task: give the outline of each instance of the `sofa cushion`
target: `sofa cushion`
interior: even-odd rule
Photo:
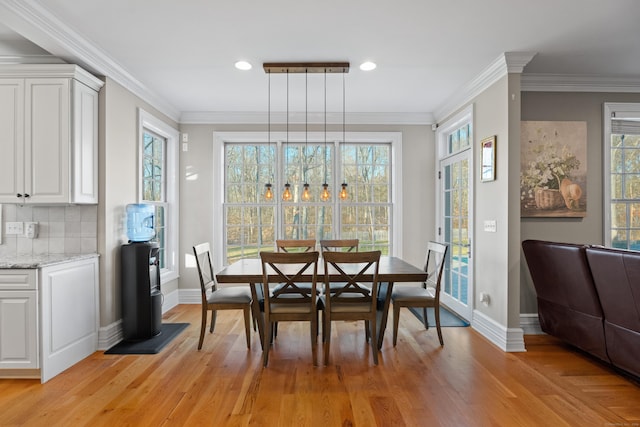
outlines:
[[[534,240],[525,240],[522,245],[526,260],[537,295],[540,324],[543,331],[559,338],[605,361],[610,362],[607,354],[604,331],[604,317],[586,256],[586,247],[582,245]]]

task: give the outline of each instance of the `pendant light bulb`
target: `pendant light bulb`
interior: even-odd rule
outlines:
[[[292,197],[292,195],[290,189],[290,184],[288,183],[286,183],[284,187],[285,187],[284,191],[282,195],[282,200],[285,201],[290,201]]]
[[[268,184],[265,184],[265,192],[264,197],[267,201],[271,201],[273,198],[272,186],[270,183],[266,183]]]
[[[340,193],[339,192],[339,197],[341,200],[345,200],[348,198],[347,187],[347,183],[342,183],[341,188],[342,186]]]
[[[308,201],[311,199],[311,195],[308,182],[303,185],[303,192],[301,196],[301,199],[304,201]]]
[[[326,183],[322,184],[323,189],[320,197],[322,201],[326,201],[329,200],[330,196],[330,194],[328,189],[328,185],[329,184]]]

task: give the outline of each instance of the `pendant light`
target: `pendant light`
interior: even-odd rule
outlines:
[[[326,181],[327,177],[327,142],[326,129],[327,125],[326,110],[326,68],[324,71],[324,183],[322,184],[323,190],[322,188],[320,199],[323,201],[328,201],[330,198],[330,194],[328,189],[328,185]]]
[[[341,190],[338,197],[342,200],[346,200],[348,198],[346,178],[346,174],[344,166],[345,162],[344,161],[344,154],[346,149],[345,126],[345,76],[343,73],[342,83],[343,95],[342,100],[343,98],[343,121],[342,125],[343,137],[342,153],[341,157],[342,161],[342,169],[343,181],[341,185]]]
[[[290,189],[290,185],[288,181],[288,167],[289,145],[289,72],[287,69],[286,90],[286,137],[285,168],[286,182],[284,186],[284,190],[282,196],[282,201],[289,201],[293,198]]]
[[[350,64],[347,62],[308,62],[306,63],[263,63],[263,68],[266,73],[287,73],[287,109],[286,126],[285,169],[286,181],[282,195],[282,201],[288,201],[292,200],[291,186],[288,181],[289,145],[289,73],[305,73],[305,85],[307,86],[307,73],[324,73],[324,180],[320,197],[321,201],[328,201],[331,196],[327,179],[327,90],[326,73],[348,73]],[[305,99],[305,157],[308,144],[308,101]],[[300,197],[302,201],[311,200],[310,188],[305,175],[305,180],[302,193]],[[344,75],[343,77],[343,143],[344,145],[345,127],[344,92]],[[265,185],[265,199],[269,193],[273,196],[271,192],[271,182]],[[343,200],[346,197],[346,180],[343,180],[341,195],[344,194]],[[307,97],[308,86],[305,90],[305,98]],[[269,113],[269,134],[270,132],[270,111]]]
[[[271,152],[270,146],[271,132],[271,115],[270,111],[271,101],[271,73],[272,72],[268,71],[268,155],[270,158]],[[273,198],[271,179],[272,172],[271,161],[269,161],[269,178],[265,186],[265,192],[264,197],[267,201],[271,201]]]
[[[305,139],[304,158],[305,160],[304,165],[306,169],[307,165],[307,161],[308,149],[307,151],[308,143],[308,73],[305,69]],[[301,197],[301,201],[310,201],[311,197],[309,186],[306,178],[307,176],[307,171],[303,170],[305,181],[303,185],[303,191]]]

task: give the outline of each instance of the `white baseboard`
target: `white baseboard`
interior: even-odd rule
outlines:
[[[107,350],[118,343],[123,340],[122,323],[122,319],[120,319],[104,327],[100,327],[98,333],[98,350]]]
[[[163,294],[162,312],[163,314],[165,313],[179,304],[179,296],[180,290],[176,290],[168,294]]]
[[[200,289],[179,289],[179,304],[201,304],[202,301],[201,297],[201,293]]]
[[[539,318],[537,313],[521,313],[520,318],[520,325],[524,332],[524,335],[540,335],[545,334],[542,330],[539,322]]]
[[[118,319],[118,320],[106,326],[99,328],[98,335],[98,350],[107,350],[123,340],[122,323],[122,319]],[[164,296],[162,307],[162,312],[163,314],[183,302],[180,301],[180,294],[185,291],[176,290]],[[197,289],[198,303],[200,302],[200,293]]]
[[[522,352],[526,351],[524,344],[523,331],[521,328],[507,328],[487,316],[478,310],[473,311],[472,327],[491,342],[506,352]]]

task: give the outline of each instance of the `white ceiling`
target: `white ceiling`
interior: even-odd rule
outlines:
[[[350,61],[352,70],[345,76],[347,112],[406,114],[432,116],[459,90],[484,71],[505,52],[528,52],[537,53],[523,71],[527,73],[571,74],[640,79],[640,0],[343,0],[226,0],[0,0],[0,22],[22,35],[0,28],[0,59],[19,50],[34,56],[39,49],[25,42],[22,36],[52,54],[101,74],[128,80],[137,92],[174,118],[186,112],[266,112],[268,79],[262,68],[262,62],[293,62]],[[290,111],[304,111],[304,75],[290,76]],[[328,75],[327,110],[341,112],[341,75]],[[323,109],[322,74],[309,76],[309,112]],[[272,76],[272,111],[285,111],[285,75]],[[358,65],[367,59],[376,62],[379,68],[368,73],[358,69]],[[242,72],[233,67],[237,59],[252,62],[253,70]]]

